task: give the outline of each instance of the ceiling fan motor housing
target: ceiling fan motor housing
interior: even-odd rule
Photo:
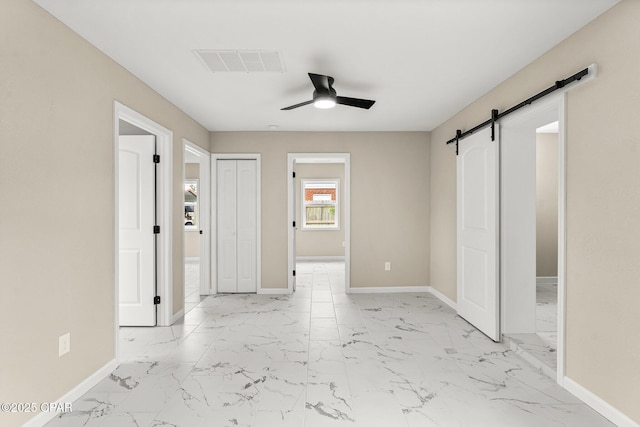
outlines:
[[[335,100],[337,96],[337,92],[332,88],[331,87],[326,90],[327,91],[321,90],[323,91],[314,90],[313,95],[313,100],[315,101],[318,99],[331,99]]]

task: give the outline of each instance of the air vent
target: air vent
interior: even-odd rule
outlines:
[[[222,72],[242,72],[246,73],[259,72],[275,72],[284,73],[284,67],[278,51],[236,50],[196,50],[195,53],[209,70],[215,73]]]

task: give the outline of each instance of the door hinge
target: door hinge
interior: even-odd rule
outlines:
[[[154,154],[153,157],[153,162],[157,164],[158,163],[160,163],[160,155]]]
[[[296,223],[294,220],[293,222],[293,226],[295,229],[296,225]]]
[[[297,177],[296,176],[295,170],[292,174],[293,178]]]
[[[159,234],[160,232],[160,226],[158,225],[154,225],[153,229],[153,233],[155,234]]]
[[[154,305],[157,305],[161,303],[161,297],[159,296],[155,296],[154,299]]]
[[[293,270],[293,275],[295,278],[296,274],[296,270]]]

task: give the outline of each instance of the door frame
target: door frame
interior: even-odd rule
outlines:
[[[210,295],[212,286],[211,277],[211,262],[210,251],[211,245],[210,241],[211,237],[211,156],[209,152],[188,140],[183,138],[183,150],[188,151],[199,159],[199,180],[198,199],[199,197],[198,206],[200,211],[199,224],[199,229],[203,232],[200,239],[199,249],[200,257],[199,265],[200,273],[200,295]],[[184,239],[183,242],[183,264],[186,257],[184,249]],[[183,167],[183,182],[185,179],[185,172],[186,168]],[[183,159],[183,164],[187,163]]]
[[[292,294],[294,279],[293,272],[295,268],[295,229],[293,228],[294,196],[295,189],[292,180],[295,164],[306,163],[344,163],[344,178],[343,207],[344,223],[341,225],[344,227],[345,249],[345,293],[351,293],[350,278],[350,153],[287,153],[287,173],[286,177],[287,187],[287,216],[288,250],[287,292]]]
[[[535,129],[544,124],[548,117],[554,116],[559,121],[558,144],[558,286],[557,361],[556,380],[558,384],[562,385],[565,371],[565,333],[566,311],[566,90],[534,105],[528,109],[511,117],[501,120],[501,127],[506,128],[524,129],[535,133]],[[504,331],[510,331],[509,318],[506,312],[507,308],[507,294],[509,290],[509,284],[504,281],[501,292],[501,315]],[[501,275],[503,277],[507,262],[503,257],[505,253],[501,253]],[[501,179],[510,179],[503,171],[503,163],[501,160]],[[502,221],[508,221],[507,214],[502,210]],[[509,144],[509,140],[505,138],[501,142],[505,145]],[[502,132],[504,136],[508,132]],[[502,230],[500,235],[504,237]],[[532,281],[535,283],[535,276]]]
[[[217,240],[218,236],[217,229],[217,218],[215,214],[217,203],[217,185],[216,181],[217,173],[217,160],[256,160],[256,200],[257,212],[256,223],[257,227],[256,234],[256,286],[258,294],[269,293],[268,289],[262,290],[261,273],[261,154],[255,153],[240,153],[236,154],[226,153],[211,153],[211,169],[210,179],[211,185],[211,211],[210,215],[211,219],[211,239],[210,243],[211,259],[211,287],[210,294],[217,294],[218,290],[217,279]]]
[[[173,156],[172,152],[173,138],[173,132],[121,103],[114,100],[114,228],[114,300],[115,354],[119,358],[118,346],[119,336],[119,230],[119,125],[120,119],[136,126],[156,136],[156,152],[162,157],[157,172],[156,212],[158,223],[162,230],[157,240],[157,295],[161,297],[161,302],[158,306],[157,315],[157,326],[171,326],[173,299],[172,288],[173,282],[172,277],[173,269],[172,208],[173,199],[172,186],[172,174]]]

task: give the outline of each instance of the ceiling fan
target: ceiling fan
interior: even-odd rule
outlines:
[[[334,82],[334,77],[322,75],[312,73],[308,73],[315,89],[313,93],[313,99],[308,101],[282,108],[281,110],[290,110],[313,103],[316,108],[325,109],[332,108],[337,104],[345,105],[359,108],[368,109],[376,102],[371,100],[338,96],[335,90],[332,86]]]

